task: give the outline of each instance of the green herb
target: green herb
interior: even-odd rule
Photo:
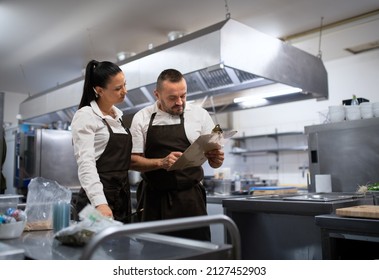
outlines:
[[[367,190],[372,191],[379,191],[379,183],[372,183],[374,184],[369,184],[367,188]]]

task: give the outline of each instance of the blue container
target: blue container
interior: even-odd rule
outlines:
[[[69,226],[70,220],[70,203],[62,201],[59,201],[53,205],[53,226],[54,232],[57,232],[64,228]]]

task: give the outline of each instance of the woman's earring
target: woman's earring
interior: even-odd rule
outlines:
[[[95,97],[98,98],[99,96],[99,95],[94,87],[93,88],[93,89],[95,93]]]

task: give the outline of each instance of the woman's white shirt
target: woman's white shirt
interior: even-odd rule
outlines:
[[[122,113],[123,112],[113,105],[113,109],[116,114],[116,118],[112,118],[111,116],[104,116],[98,106],[96,101],[92,101],[90,105],[92,105],[83,107],[76,112],[73,118],[71,125],[74,149],[74,153],[78,166],[78,174],[79,180],[89,199],[92,205],[96,206],[100,204],[107,204],[107,203],[103,190],[103,186],[100,180],[96,166],[96,161],[104,151],[109,141],[109,133],[107,125],[104,123],[103,119],[105,119],[114,133],[120,133],[127,134],[127,133],[121,123]]]

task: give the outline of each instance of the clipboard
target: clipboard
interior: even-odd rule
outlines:
[[[201,166],[207,159],[204,154],[204,153],[214,149],[219,149],[223,147],[227,140],[237,133],[237,131],[226,131],[221,133],[214,133],[202,135],[197,138],[184,152],[180,158],[168,169],[168,171],[179,170],[185,169],[191,167]]]

